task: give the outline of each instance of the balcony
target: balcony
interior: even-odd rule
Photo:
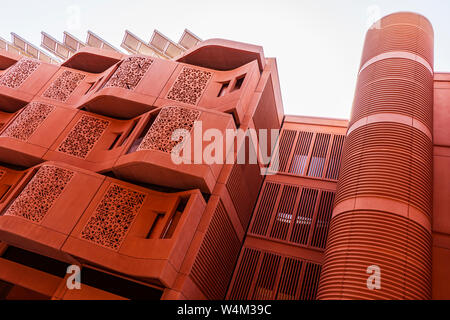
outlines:
[[[46,85],[40,88],[38,95],[44,102],[51,104],[55,104],[77,108],[80,100],[89,90],[93,89],[94,84],[96,84],[101,77],[101,75],[82,71],[61,66],[57,72],[49,80]]]
[[[182,189],[200,188],[202,192],[211,193],[215,185],[228,152],[227,146],[219,141],[218,146],[215,151],[217,155],[216,162],[206,162],[203,156],[209,143],[203,143],[199,152],[195,152],[197,148],[195,140],[202,139],[204,134],[209,128],[225,137],[226,129],[234,129],[234,123],[230,115],[198,108],[191,108],[176,106],[164,106],[159,112],[153,122],[149,122],[147,128],[141,129],[140,133],[126,153],[120,156],[113,168],[113,172],[122,179]],[[183,142],[172,140],[173,132],[178,129],[186,129],[189,133],[189,140],[183,137]],[[172,151],[180,146],[184,149],[180,154],[180,163],[175,163],[172,158]],[[193,128],[196,121],[202,124],[198,131]]]
[[[176,102],[222,112],[232,114],[237,125],[243,122],[244,116],[246,112],[257,86],[259,78],[258,62],[254,61],[235,69],[227,71],[220,71],[198,67],[180,63],[160,94],[156,104],[159,106],[164,104]]]
[[[37,164],[41,162],[44,155],[50,147],[56,138],[64,129],[77,112],[76,110],[44,103],[38,100],[34,100],[21,110],[14,113],[0,113],[0,122],[4,123],[0,130],[0,161],[11,164],[29,167]]]
[[[126,180],[181,189],[199,188],[204,192],[211,193],[215,185],[228,152],[227,145],[217,140],[217,150],[210,150],[214,157],[209,162],[204,160],[204,152],[208,146],[211,149],[212,142],[202,142],[204,133],[211,129],[222,137],[226,137],[226,130],[235,128],[231,115],[207,110],[175,106],[167,106],[144,114],[129,120],[120,120],[66,107],[53,105],[35,100],[16,114],[0,131],[0,161],[16,165],[28,167],[47,161],[61,161],[88,170],[99,172],[113,171],[117,176]],[[182,142],[183,136],[177,141],[171,140],[173,132],[178,129],[186,129],[190,135],[185,140],[190,142],[188,147]],[[174,146],[186,148],[181,153],[181,163],[174,162],[171,155]],[[196,155],[194,127],[196,121],[202,124],[196,132],[201,143],[199,151]]]
[[[129,119],[138,116],[155,108],[154,104],[164,86],[175,69],[177,64],[173,62],[157,58],[139,55],[133,55],[125,58],[104,72],[98,75],[98,80],[93,86],[91,90],[87,92],[85,96],[80,97],[79,104],[85,107],[87,111],[113,117]]]
[[[152,113],[147,113],[138,117],[128,120],[120,120],[99,115],[83,111],[78,111],[75,116],[71,117],[70,121],[65,128],[61,130],[61,134],[55,135],[53,140],[47,151],[43,156],[43,160],[64,162],[78,167],[97,172],[104,172],[111,171],[117,159],[129,149],[138,135],[138,131],[143,129],[147,122],[151,121]],[[68,113],[73,110],[67,110],[66,113]]]
[[[7,178],[10,184],[7,192],[3,194],[0,204],[0,239],[10,245],[15,246],[70,263],[87,263],[164,286],[172,286],[204,210],[205,203],[199,191],[195,190],[168,194],[154,191],[67,165],[54,162],[47,162],[20,173],[4,168],[4,177],[0,178],[0,184]]]
[[[129,119],[162,106],[175,103],[186,106],[195,106],[232,114],[237,124],[241,123],[256,89],[260,75],[257,62],[253,61],[235,69],[227,71],[220,71],[193,66],[148,56],[133,55],[125,58],[119,63],[102,73],[97,75],[96,82],[92,84],[92,88],[80,96],[79,105],[84,107],[88,111],[112,117]]]
[[[15,63],[11,65],[1,73],[0,82],[0,99],[1,111],[8,112],[13,112],[17,111],[31,101],[40,90],[50,79],[55,73],[58,70],[59,66],[34,59],[23,57]],[[3,66],[6,67],[9,63]]]
[[[70,41],[70,37],[66,32],[64,39],[68,41],[65,45],[71,52],[73,49],[73,53],[70,58],[65,61],[61,66],[82,71],[92,73],[102,73],[123,59],[124,55],[118,52],[105,49],[90,47],[80,47],[80,44],[73,43]],[[72,46],[79,48],[75,49],[69,46],[69,42]]]

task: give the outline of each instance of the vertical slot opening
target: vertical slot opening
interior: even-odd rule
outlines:
[[[108,149],[108,150],[112,150],[116,145],[122,135],[122,133],[117,133],[115,139],[114,138],[113,142]]]
[[[229,81],[221,83],[221,87],[217,96],[217,97],[221,97],[225,95],[226,91],[229,86],[230,82]]]
[[[161,239],[170,239],[173,235],[175,231],[179,221],[183,213],[188,201],[188,198],[182,198],[179,203],[174,214],[172,216],[168,222],[166,227],[164,231],[163,231],[161,235]]]
[[[157,115],[155,114],[150,118],[148,122],[143,129],[139,135],[133,142],[127,153],[127,154],[136,151],[136,150],[139,146],[149,130],[155,119]]]
[[[116,72],[122,63],[122,61],[115,66],[111,72],[103,82],[101,86],[99,86],[99,87],[96,92],[97,92],[104,88],[107,83]],[[100,78],[100,82],[103,78],[103,76],[101,80]]]
[[[5,196],[7,195],[11,188],[11,185],[2,185],[0,188],[0,203],[4,201]]]
[[[129,137],[136,127],[139,121],[139,119],[133,121],[133,123],[129,130],[127,131],[122,140],[118,145],[119,147],[121,146],[127,141]]]
[[[155,238],[155,234],[158,229],[158,228],[161,223],[164,216],[164,214],[160,213],[158,213],[155,218],[149,231],[146,237],[146,239],[153,239]]]
[[[95,83],[96,82],[91,82],[89,83],[90,85],[85,93],[85,95],[89,93],[93,87]]]
[[[7,211],[8,209],[11,205],[13,203],[26,187],[27,185],[33,178],[40,168],[39,166],[39,168],[35,168],[31,170],[29,174],[24,174],[15,182],[13,186],[10,186],[11,192],[15,193],[15,194],[9,202],[8,204],[0,214],[0,215]],[[9,194],[8,191],[4,196],[4,198],[1,198],[1,202],[3,202]],[[20,185],[20,189],[14,189],[15,187]]]
[[[241,76],[236,79],[235,84],[232,91],[235,91],[240,89],[241,88],[244,81],[246,75],[245,74]]]

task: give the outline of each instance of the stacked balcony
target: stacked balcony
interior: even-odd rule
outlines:
[[[247,147],[255,152],[259,137],[251,136],[230,147],[224,143],[215,162],[196,161],[194,143],[210,128],[225,137],[230,129],[280,129],[282,110],[275,59],[249,59],[261,53],[249,52],[255,47],[224,42],[243,56],[229,68],[214,69],[187,62],[170,61],[141,55],[126,56],[90,48],[74,54],[63,65],[57,66],[40,62],[15,89],[0,84],[0,95],[10,102],[1,104],[0,160],[4,174],[0,179],[0,238],[6,248],[15,248],[70,264],[139,282],[161,291],[161,299],[224,299],[263,178],[264,163],[236,164],[237,152]],[[62,284],[57,291],[44,293],[58,299],[107,297],[95,290],[67,291]],[[0,81],[7,83],[8,73],[12,73],[23,58],[2,70]],[[174,151],[184,147],[179,164],[173,162]],[[219,51],[211,57],[223,66],[225,57]],[[173,140],[176,129],[184,129],[188,134]],[[209,143],[204,141],[199,150],[203,156]],[[189,59],[196,56],[193,48],[188,51]],[[14,283],[13,278],[0,280]],[[227,158],[234,159],[233,163],[226,163]]]

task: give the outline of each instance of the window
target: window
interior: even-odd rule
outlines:
[[[278,149],[275,154],[276,156],[272,160],[271,166],[272,170],[280,172],[285,172],[287,164],[294,142],[296,135],[296,131],[292,130],[283,130],[280,136],[278,145]]]
[[[258,300],[269,300],[273,299],[274,292],[273,292],[275,284],[276,276],[280,262],[281,256],[275,254],[269,253],[265,253],[262,262],[260,271],[257,280],[253,296],[253,299]]]
[[[337,135],[333,137],[333,140],[331,152],[328,167],[326,175],[326,178],[329,179],[337,180],[339,175],[341,160],[343,147],[345,139],[345,135]]]
[[[294,300],[296,295],[301,273],[303,261],[301,260],[285,257],[283,267],[281,274],[278,290],[276,298],[278,300]]]
[[[298,245],[315,247],[319,249],[325,249],[334,203],[335,195],[334,191],[321,190],[293,185],[284,184],[266,183],[263,187],[260,200],[250,227],[249,233],[290,242]]]
[[[289,173],[299,175],[303,175],[306,167],[309,151],[313,136],[313,132],[309,132],[299,131],[297,141],[294,152],[289,169]]]
[[[260,198],[259,203],[257,210],[254,215],[254,220],[252,224],[251,231],[252,233],[260,235],[265,235],[267,231],[269,224],[271,215],[274,208],[281,185],[276,183],[266,183],[263,188],[260,194]]]
[[[303,188],[301,194],[297,211],[297,215],[289,241],[304,245],[306,245],[309,237],[310,232],[317,199],[319,191],[315,189]]]
[[[127,154],[136,151],[139,146],[143,140],[153,123],[155,119],[157,116],[155,113],[149,120],[148,122],[142,130],[140,134],[136,138],[133,142],[131,146],[127,152]],[[134,127],[130,130],[134,130],[135,125]]]
[[[323,191],[321,195],[317,216],[317,219],[311,243],[312,246],[324,249],[325,247],[331,219],[335,196],[334,192],[327,191]]]
[[[318,133],[285,129],[281,133],[277,149],[271,163],[271,170],[279,172],[287,172],[291,174],[302,176],[304,175],[317,178],[324,178],[334,180],[338,179],[341,161],[342,151],[345,139],[345,135],[334,135],[326,133]]]
[[[227,89],[229,86],[230,82],[228,81],[226,82],[221,83],[221,86],[218,94],[217,97],[221,97],[225,95],[227,91]]]
[[[232,91],[235,91],[240,89],[241,88],[244,81],[246,75],[245,74],[241,76],[236,79],[234,86]]]
[[[273,224],[270,232],[270,236],[281,240],[285,240],[290,226],[299,189],[297,186],[288,185],[284,185],[281,196],[276,213],[276,218]]]
[[[331,135],[329,134],[318,133],[315,140],[307,175],[309,176],[321,178],[322,177],[328,148]]]
[[[279,212],[277,215],[277,219],[276,219],[278,222],[287,223],[289,224],[290,223],[292,218],[292,214]]]

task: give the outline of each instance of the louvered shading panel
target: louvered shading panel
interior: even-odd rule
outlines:
[[[281,133],[270,167],[273,172],[284,173],[300,176],[306,176],[334,180],[338,179],[340,167],[342,151],[345,139],[345,135],[289,129],[284,129]]]
[[[321,268],[319,264],[302,259],[291,257],[284,255],[247,247],[243,249],[243,253],[236,270],[234,281],[231,285],[227,299],[236,300],[271,300],[275,299],[280,300],[314,300],[316,297]]]
[[[326,244],[326,240],[334,202],[335,193],[331,191],[310,188],[306,187],[269,182],[264,185],[261,193],[259,202],[255,210],[255,214],[249,229],[249,234],[270,239],[275,239],[293,243],[304,246],[324,249]]]

